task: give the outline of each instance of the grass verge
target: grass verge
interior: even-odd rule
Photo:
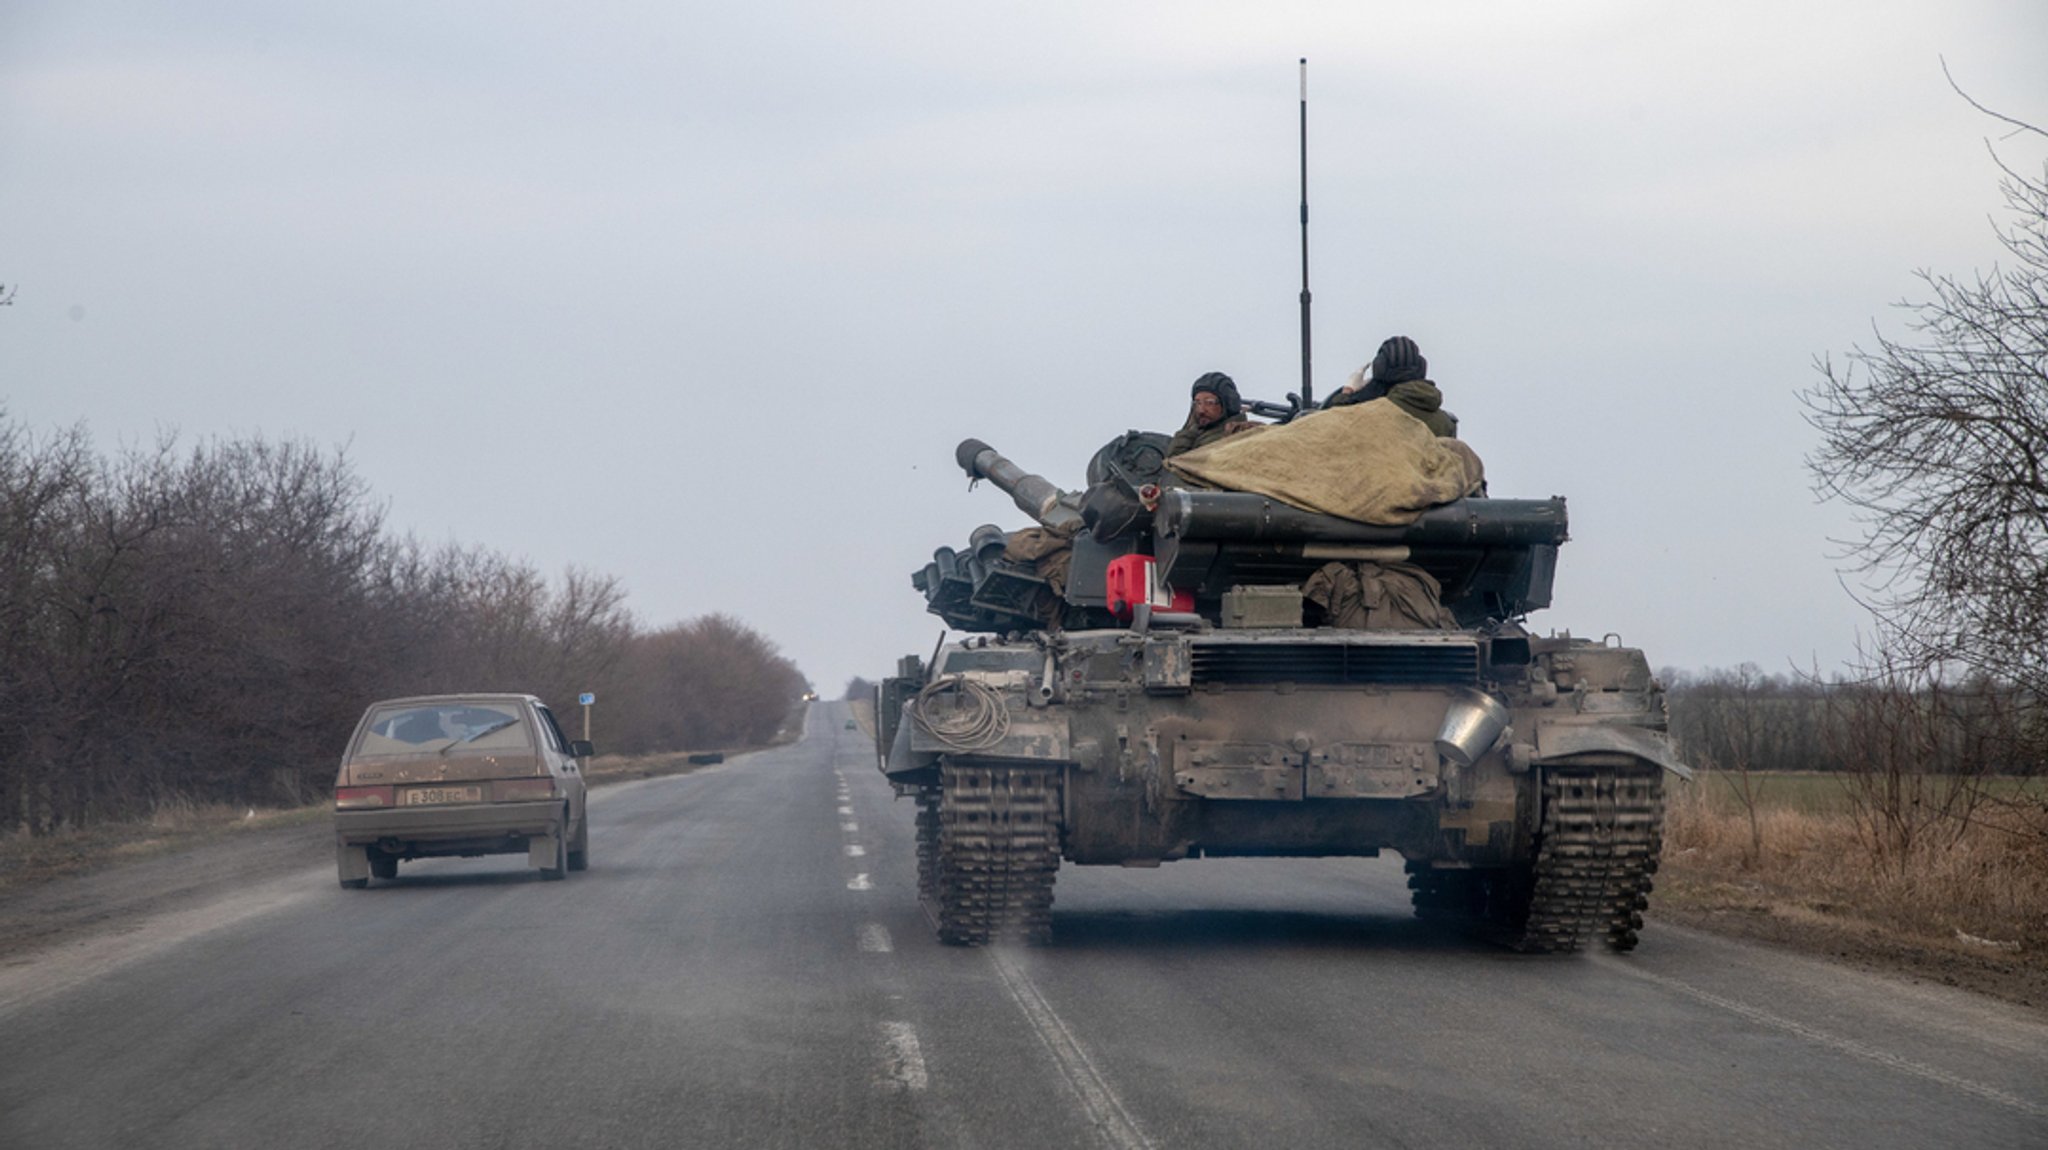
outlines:
[[[1989,993],[2022,1005],[2048,1009],[2048,840],[1980,825],[1950,827],[1926,837],[1909,853],[1879,855],[1848,805],[1831,802],[1822,784],[1773,779],[1759,792],[1754,829],[1748,812],[1718,780],[1705,775],[1693,784],[1674,784],[1668,804],[1664,854],[1651,916],[1831,955]]]

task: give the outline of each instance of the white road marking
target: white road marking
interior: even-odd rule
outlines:
[[[849,820],[843,820],[840,825],[843,832],[850,833],[857,833],[859,829],[857,822]]]
[[[845,854],[849,857],[863,857],[866,853],[864,846],[857,844],[846,844],[844,848]]]
[[[1043,997],[1020,966],[999,947],[987,951],[1007,994],[1023,1013],[1061,1071],[1105,1145],[1118,1150],[1151,1150],[1153,1145],[1078,1040]]]
[[[878,923],[869,923],[861,926],[858,936],[858,946],[862,953],[891,953],[893,949],[893,941],[886,927]]]
[[[847,889],[857,891],[865,891],[873,888],[868,873],[859,873],[847,882]]]
[[[836,813],[842,816],[850,816],[854,814],[853,809],[848,805],[843,805],[838,807]]]
[[[914,1027],[909,1022],[885,1021],[879,1024],[882,1038],[880,1049],[883,1072],[883,1085],[898,1091],[922,1091],[928,1087],[928,1074]]]
[[[2033,1102],[1986,1084],[1980,1083],[1778,1015],[1764,1009],[1724,997],[1674,978],[1645,971],[1626,961],[1605,956],[1593,957],[1627,974],[1771,1028],[1787,1032],[1833,1050],[1970,1094],[2038,1117],[2048,1117],[2048,1106]]]

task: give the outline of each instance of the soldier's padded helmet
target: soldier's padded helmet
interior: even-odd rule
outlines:
[[[1427,362],[1414,341],[1407,336],[1395,336],[1384,341],[1377,351],[1371,366],[1371,379],[1378,383],[1386,385],[1427,379]]]
[[[1240,414],[1242,407],[1240,395],[1232,378],[1222,372],[1209,372],[1198,378],[1191,387],[1191,399],[1205,390],[1215,395],[1221,404],[1227,417]]]

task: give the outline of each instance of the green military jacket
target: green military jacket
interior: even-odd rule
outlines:
[[[1386,396],[1404,411],[1425,423],[1437,437],[1456,438],[1458,423],[1456,416],[1443,409],[1441,392],[1432,382],[1425,380],[1399,382],[1389,388]]]
[[[1205,427],[1196,425],[1191,420],[1171,438],[1167,454],[1169,458],[1208,445],[1242,429],[1250,424],[1248,417],[1240,413],[1229,416]]]

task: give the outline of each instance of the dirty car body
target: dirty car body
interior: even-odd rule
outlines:
[[[589,843],[582,762],[592,752],[588,743],[567,739],[549,709],[532,695],[463,694],[409,697],[372,703],[352,736],[336,779],[335,820],[339,881],[344,888],[361,889],[373,878],[394,879],[399,862],[431,857],[521,854],[548,880],[588,866]]]

